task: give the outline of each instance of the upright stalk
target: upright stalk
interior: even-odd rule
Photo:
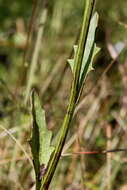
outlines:
[[[25,100],[24,101],[26,105],[30,92],[33,82],[33,80],[35,72],[37,65],[38,60],[41,46],[42,42],[42,37],[44,32],[44,28],[47,17],[47,11],[48,13],[47,6],[45,6],[41,13],[39,20],[39,27],[37,35],[37,37],[34,50],[31,63],[30,68],[28,75],[28,78],[26,88]]]
[[[61,130],[60,136],[54,152],[49,164],[47,171],[43,179],[42,178],[41,186],[40,190],[47,190],[49,186],[53,176],[59,160],[61,155],[61,154],[65,141],[68,131],[72,118],[75,108],[77,100],[79,93],[79,84],[80,74],[82,63],[84,51],[86,43],[89,26],[95,1],[96,0],[86,0],[82,27],[79,41],[78,48],[76,56],[75,64],[74,69],[74,79],[72,83],[72,85],[70,97],[68,106],[66,114],[62,125]]]
[[[33,34],[33,30],[35,22],[36,15],[38,4],[38,0],[33,0],[32,5],[32,13],[31,15],[29,24],[28,28],[28,32],[27,36],[26,43],[24,51],[23,60],[21,67],[21,69],[19,75],[20,76],[18,80],[16,88],[18,88],[18,86],[20,86],[24,85],[25,80],[26,82],[27,70],[28,69],[26,65],[26,64],[29,53],[30,46],[32,34]]]

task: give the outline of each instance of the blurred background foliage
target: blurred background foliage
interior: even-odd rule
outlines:
[[[24,106],[24,99],[28,77],[38,29],[38,20],[40,13],[44,10],[43,1],[29,0],[16,1],[12,0],[0,0],[0,99],[0,190],[9,190],[13,189],[18,190],[34,189],[34,173],[31,165],[29,159],[31,155],[28,141],[30,136],[31,123],[30,110],[30,101]],[[96,41],[99,47],[101,47],[101,51],[94,62],[94,70],[89,76],[82,95],[81,102],[76,109],[77,115],[75,115],[68,136],[64,149],[64,153],[88,150],[102,150],[116,148],[127,148],[127,129],[127,51],[127,1],[123,0],[109,0],[105,1],[97,0],[95,9],[99,14],[99,25],[96,34]],[[47,2],[46,8],[48,12],[45,23],[39,58],[32,84],[32,88],[34,87],[38,92],[42,101],[42,105],[46,111],[47,122],[50,129],[53,130],[54,136],[53,141],[54,143],[66,111],[72,78],[71,71],[66,60],[73,55],[73,45],[77,43],[81,26],[84,7],[84,0],[54,0]],[[84,190],[127,190],[127,152],[118,152],[106,155],[74,155],[62,157],[58,168],[52,183],[51,189],[62,190]],[[28,48],[26,48],[27,36],[30,26],[31,15],[34,8],[36,9],[32,22],[32,29]]]

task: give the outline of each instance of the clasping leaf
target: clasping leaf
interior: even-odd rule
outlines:
[[[79,86],[81,87],[84,82],[86,78],[88,73],[92,70],[93,70],[93,66],[92,65],[94,58],[99,51],[101,49],[97,47],[95,43],[95,34],[98,23],[98,13],[95,13],[92,18],[90,22],[90,23],[87,39],[85,48],[83,56],[82,65],[81,69],[80,76]],[[76,45],[74,45],[74,58],[72,59],[68,59],[68,62],[70,65],[72,72],[74,72],[74,67],[76,55],[77,50],[78,46]]]
[[[41,104],[38,95],[34,92],[33,91],[32,98],[32,110],[33,122],[32,137],[30,141],[31,148],[33,157],[33,161],[35,169],[36,177],[38,180],[40,177],[40,171],[41,173],[43,168],[43,174],[45,169],[46,172],[46,169],[52,153],[53,153],[54,149],[55,148],[50,145],[51,144],[52,132],[47,129],[47,127],[45,119],[45,111],[41,108]]]

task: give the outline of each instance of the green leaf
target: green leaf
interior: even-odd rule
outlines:
[[[82,65],[80,79],[80,85],[79,86],[81,87],[85,80],[87,76],[90,71],[94,70],[93,65],[92,64],[95,57],[100,50],[101,49],[97,47],[95,43],[92,44],[94,45],[92,45],[90,53],[88,58],[87,61],[84,59]]]
[[[47,129],[45,118],[45,111],[41,108],[41,104],[38,95],[34,92],[32,95],[32,106],[33,124],[32,137],[30,141],[31,148],[32,152],[34,165],[35,169],[36,176],[38,176],[40,175],[40,171],[42,166],[46,169],[52,153],[53,153],[54,149],[54,147],[50,146],[52,136],[52,132]]]
[[[73,68],[74,70],[74,64],[76,56],[76,52],[77,52],[78,45],[74,45],[73,47],[74,51],[74,58],[73,59],[69,59],[67,60],[70,65],[72,72],[74,72]]]
[[[92,18],[90,22],[90,26],[89,28],[88,35],[86,43],[86,47],[85,48],[83,57],[81,70],[80,77],[80,87],[86,78],[88,73],[92,70],[93,70],[93,66],[92,65],[94,58],[98,52],[99,52],[100,48],[98,48],[94,42],[95,38],[95,34],[98,23],[98,13],[95,13]],[[78,46],[76,44],[74,47],[74,59],[68,59],[68,63],[69,63],[72,70],[73,73],[74,71],[74,67],[76,55],[77,50]]]

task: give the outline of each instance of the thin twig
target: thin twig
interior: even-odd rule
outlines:
[[[18,85],[22,85],[24,82],[26,77],[27,69],[26,62],[28,57],[28,53],[30,45],[30,40],[33,32],[35,21],[36,13],[38,2],[38,0],[33,0],[32,7],[32,12],[29,23],[27,36],[25,48],[24,52],[22,66],[20,74],[21,72],[21,74],[19,78]]]
[[[41,15],[40,16],[39,23],[39,27],[37,35],[37,37],[34,50],[32,58],[32,60],[30,68],[28,75],[28,77],[26,89],[25,101],[24,101],[26,105],[30,92],[33,82],[35,71],[36,69],[39,56],[40,48],[41,48],[42,38],[44,31],[45,21],[46,23],[47,18],[47,14],[48,10],[47,9],[47,5],[42,11]]]

